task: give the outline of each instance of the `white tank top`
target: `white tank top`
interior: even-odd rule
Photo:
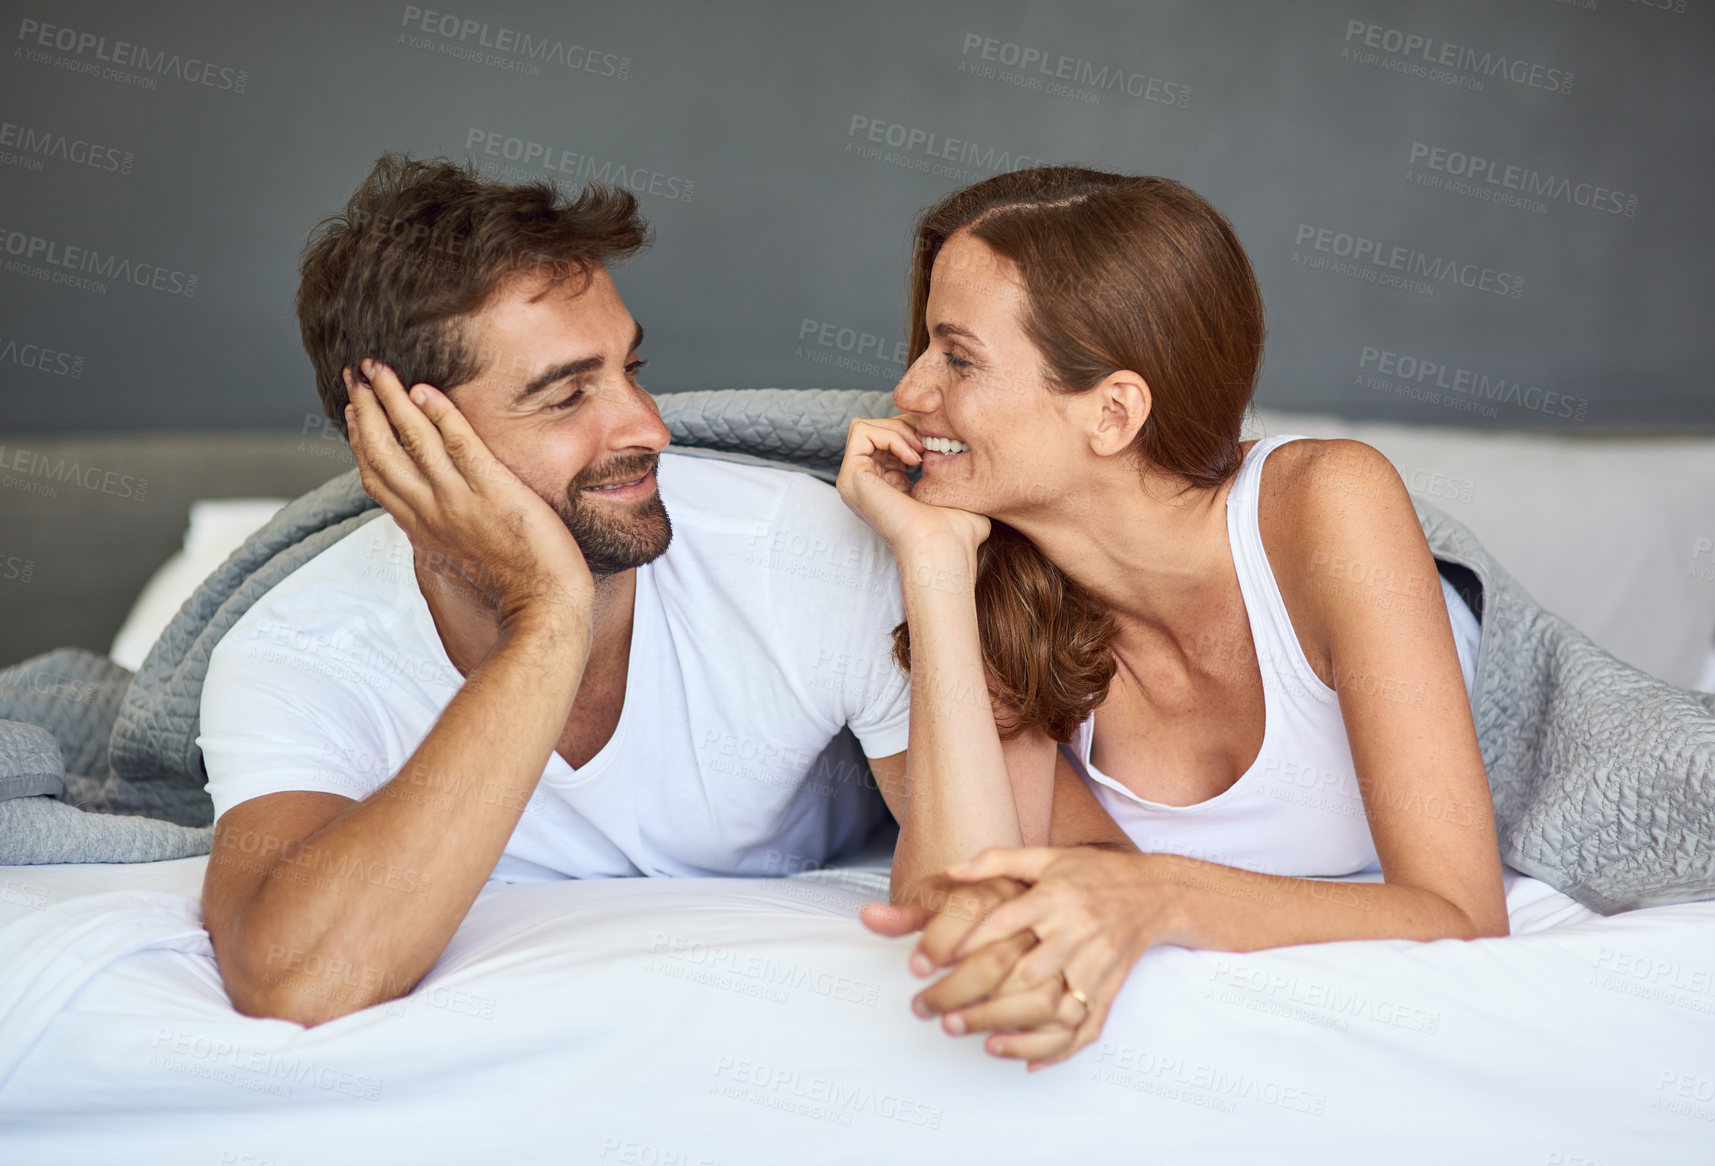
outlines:
[[[1258,499],[1262,468],[1268,453],[1299,436],[1280,435],[1255,442],[1242,464],[1226,501],[1228,538],[1261,672],[1265,704],[1265,732],[1258,758],[1231,787],[1211,799],[1188,806],[1170,806],[1145,800],[1089,764],[1093,739],[1093,716],[1082,723],[1072,746],[1097,799],[1136,845],[1145,851],[1171,853],[1269,874],[1303,877],[1334,876],[1379,869],[1336,693],[1313,672],[1303,653],[1264,550],[1258,522]],[[1479,633],[1478,621],[1445,578],[1442,587],[1468,694],[1472,686]]]

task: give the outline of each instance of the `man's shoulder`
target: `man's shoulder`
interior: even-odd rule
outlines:
[[[284,655],[328,656],[352,650],[335,647],[377,637],[396,639],[412,607],[406,600],[419,596],[413,569],[410,542],[384,511],[311,558],[259,597],[215,646],[210,665],[243,649],[250,658],[265,654],[277,660]],[[272,650],[259,654],[259,644]]]
[[[831,486],[808,473],[782,466],[736,460],[736,456],[718,452],[672,447],[662,451],[659,473],[664,502],[712,513],[731,513],[759,500],[779,500],[800,491],[837,493]]]
[[[671,450],[662,453],[662,497],[677,531],[688,518],[692,525],[705,524],[727,533],[740,526],[760,545],[778,534],[827,542],[831,539],[862,550],[865,560],[892,559],[883,540],[847,507],[834,486],[806,472],[781,467],[738,462]]]
[[[809,474],[787,469],[668,452],[663,454],[662,493],[680,553],[702,553],[705,548],[732,562],[740,558],[748,568],[800,582],[815,580],[861,586],[864,590],[895,591],[888,578],[898,570],[885,541],[846,506],[835,487]]]

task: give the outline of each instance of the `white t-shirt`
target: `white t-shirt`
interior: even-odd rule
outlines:
[[[613,737],[578,770],[553,753],[494,873],[511,882],[561,877],[782,874],[820,863],[864,837],[883,811],[867,767],[812,766],[832,738],[848,723],[869,758],[891,756],[907,749],[909,681],[890,660],[890,630],[904,617],[896,563],[886,544],[845,507],[834,488],[805,474],[667,452],[659,460],[658,483],[674,532],[666,554],[639,569],[624,707]],[[245,800],[280,791],[317,790],[361,800],[398,774],[464,681],[448,660],[413,572],[410,544],[396,523],[383,513],[308,562],[262,597],[214,648],[203,691],[200,740],[216,817]],[[481,772],[411,782],[411,796],[498,797],[500,788]]]

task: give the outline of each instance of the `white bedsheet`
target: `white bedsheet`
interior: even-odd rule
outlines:
[[[853,916],[883,885],[880,871],[827,872],[779,880],[627,880],[489,887],[431,974],[410,998],[313,1029],[238,1016],[227,1003],[198,916],[202,859],[136,866],[0,868],[0,1162],[170,1164],[596,1163],[671,1166],[754,1163],[1333,1163],[1706,1164],[1715,1160],[1715,903],[1658,908],[1602,920],[1532,880],[1508,874],[1513,938],[1465,943],[1347,942],[1240,955],[1160,948],[1140,962],[1099,1042],[1070,1063],[1032,1075],[910,1016],[906,942],[873,938]]]

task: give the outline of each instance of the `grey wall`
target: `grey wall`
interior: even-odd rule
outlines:
[[[914,213],[949,190],[1001,168],[1046,159],[1175,176],[1232,217],[1262,278],[1272,325],[1261,402],[1370,417],[1506,428],[1715,428],[1709,281],[1715,237],[1705,206],[1715,173],[1713,0],[1161,0],[1127,3],[876,3],[446,0],[447,6],[329,0],[271,4],[5,0],[0,103],[0,434],[78,430],[263,429],[300,433],[317,407],[290,311],[296,253],[314,220],[340,205],[381,149],[475,157],[499,176],[562,172],[567,186],[604,171],[638,189],[659,233],[656,250],[620,274],[621,293],[649,329],[650,387],[658,391],[741,385],[889,387],[897,376],[907,232]]]

